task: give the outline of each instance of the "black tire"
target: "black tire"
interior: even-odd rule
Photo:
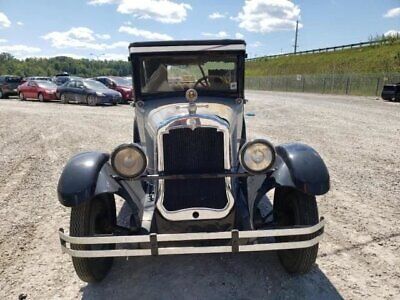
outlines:
[[[87,96],[86,100],[86,104],[89,106],[96,106],[97,104],[97,100],[96,96],[90,95],[88,96]]]
[[[62,104],[68,104],[69,102],[67,96],[64,94],[60,94],[60,99]]]
[[[282,188],[282,187],[275,190],[273,209],[274,209],[274,219],[279,226],[312,225],[319,223],[318,209],[315,196],[305,194],[297,190],[290,188]],[[316,260],[318,252],[318,244],[308,248],[284,250],[279,250],[278,253],[279,258],[283,266],[287,272],[292,273],[301,274],[309,272]],[[278,242],[285,242],[307,240],[316,237],[319,233],[315,233],[310,235],[283,237],[278,237],[276,238]]]
[[[3,93],[2,89],[1,91],[0,89],[0,99],[8,99],[8,95]]]
[[[71,212],[70,227],[71,236],[92,236],[96,234],[111,234],[113,231],[116,224],[116,212],[115,201],[113,195],[104,194],[73,208]],[[108,274],[113,262],[113,258],[84,258],[72,257],[73,263],[76,273],[80,279],[86,282],[99,282]],[[110,250],[115,248],[115,244],[107,244],[105,245],[71,245],[71,249],[82,250]]]

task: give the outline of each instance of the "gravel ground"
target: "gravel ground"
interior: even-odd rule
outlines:
[[[248,92],[247,112],[255,112],[255,117],[247,117],[249,137],[266,137],[276,144],[291,141],[304,142],[314,147],[324,158],[331,173],[332,189],[327,195],[319,198],[320,213],[327,219],[326,234],[321,244],[317,264],[309,274],[301,276],[289,276],[282,269],[275,253],[259,253],[162,257],[152,258],[118,259],[106,280],[99,284],[86,284],[77,279],[68,255],[61,255],[57,233],[59,226],[68,228],[69,210],[58,203],[56,193],[57,182],[64,163],[76,152],[87,150],[111,150],[117,145],[131,140],[133,110],[130,106],[107,107],[92,107],[54,103],[23,102],[13,99],[0,101],[0,299],[17,299],[19,294],[26,294],[28,299],[124,299],[128,298],[151,299],[283,299],[291,298],[316,299],[359,299],[368,298],[399,299],[400,291],[400,147],[400,103],[378,101],[372,98],[262,92]]]

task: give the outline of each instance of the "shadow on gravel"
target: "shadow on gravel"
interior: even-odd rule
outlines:
[[[317,266],[309,273],[305,275],[294,276],[287,274],[280,264],[276,252],[255,253],[183,255],[177,256],[142,257],[132,257],[128,260],[121,258],[115,259],[113,267],[107,277],[100,283],[88,285],[82,288],[82,299],[220,299],[343,299],[329,280]],[[119,223],[124,224],[129,218],[129,210],[125,202],[118,216]]]

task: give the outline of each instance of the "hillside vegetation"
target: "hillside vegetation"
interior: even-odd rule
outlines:
[[[246,76],[266,76],[283,75],[306,74],[360,74],[373,73],[377,74],[390,73],[400,73],[400,42],[396,42],[391,44],[343,50],[332,52],[309,54],[282,57],[266,59],[267,58],[246,62]]]
[[[88,77],[103,75],[107,75],[126,76],[131,75],[131,64],[127,61],[111,61],[103,60],[75,59],[63,56],[50,58],[27,58],[23,60],[19,60],[15,58],[10,54],[6,53],[0,53],[0,75],[6,74],[24,76],[52,76],[61,72],[67,72],[73,75]]]

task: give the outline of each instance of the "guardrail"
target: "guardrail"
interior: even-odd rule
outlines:
[[[253,61],[271,59],[280,57],[300,55],[318,53],[330,52],[341,51],[341,50],[357,48],[364,47],[379,45],[388,44],[398,42],[400,42],[400,37],[395,38],[377,41],[373,41],[356,43],[337,46],[322,48],[318,48],[310,50],[303,51],[280,54],[263,56],[252,58],[247,59],[247,61]]]

